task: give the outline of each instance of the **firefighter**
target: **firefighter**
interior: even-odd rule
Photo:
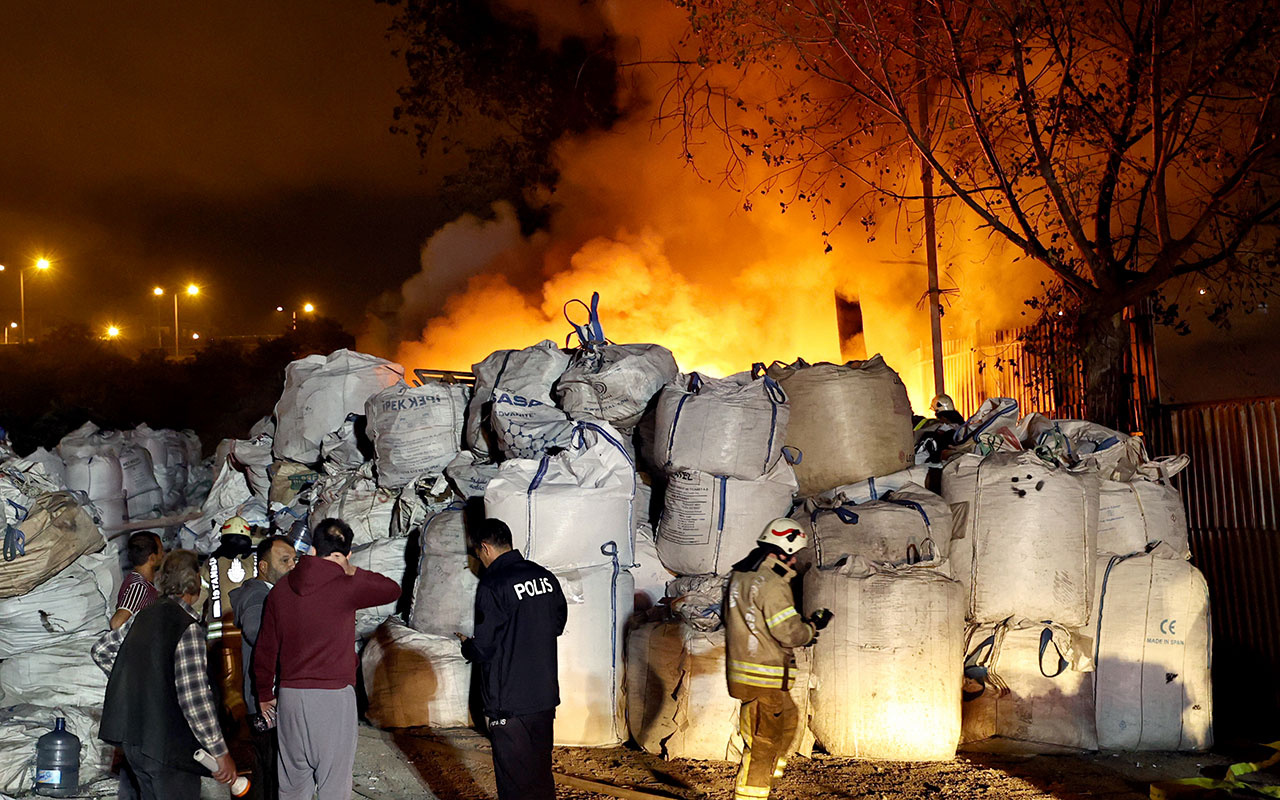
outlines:
[[[727,592],[727,674],[729,693],[741,702],[740,725],[744,746],[735,789],[735,800],[755,800],[768,797],[773,779],[782,775],[799,720],[797,707],[789,694],[795,671],[793,649],[812,644],[834,615],[827,609],[821,609],[805,620],[796,608],[791,583],[795,573],[796,555],[807,543],[807,536],[794,520],[783,518],[772,521],[758,537],[756,548],[733,568]]]

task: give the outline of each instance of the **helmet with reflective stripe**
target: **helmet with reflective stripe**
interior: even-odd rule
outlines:
[[[788,555],[793,555],[807,545],[807,535],[796,521],[788,518],[778,518],[769,523],[757,539],[758,543],[766,543],[776,546]]]
[[[957,411],[953,398],[946,394],[942,394],[934,397],[930,405],[931,409],[935,414],[942,411]]]
[[[250,536],[250,528],[246,519],[238,515],[230,518],[222,525],[219,531],[220,535],[239,535]]]

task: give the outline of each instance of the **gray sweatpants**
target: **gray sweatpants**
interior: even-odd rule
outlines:
[[[357,737],[357,711],[354,687],[333,690],[325,689],[295,689],[282,687],[278,693],[279,697],[277,722],[279,746],[278,776],[280,800],[311,800],[314,792],[318,800],[350,800],[352,793],[352,779]]]

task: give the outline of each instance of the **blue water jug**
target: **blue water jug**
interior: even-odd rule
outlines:
[[[36,777],[35,790],[36,795],[54,797],[73,797],[79,785],[80,739],[66,730],[65,718],[56,718],[54,730],[41,736],[37,741]]]

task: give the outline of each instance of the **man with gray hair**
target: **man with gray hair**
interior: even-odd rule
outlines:
[[[201,775],[207,772],[193,760],[193,754],[202,748],[217,760],[217,768],[211,775],[221,783],[229,784],[238,776],[218,723],[217,708],[208,682],[205,628],[194,609],[200,601],[201,587],[197,554],[184,549],[167,553],[157,572],[156,587],[161,599],[127,619],[121,627],[104,635],[92,648],[91,657],[109,676],[98,738],[123,748],[128,770],[143,800],[199,800]]]

